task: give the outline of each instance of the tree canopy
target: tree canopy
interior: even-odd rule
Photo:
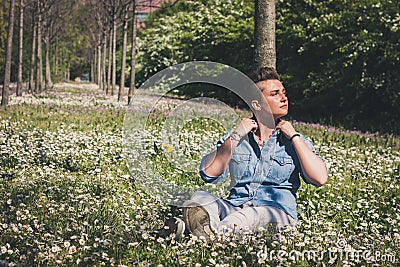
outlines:
[[[374,130],[399,131],[399,83],[400,59],[399,41],[400,5],[398,1],[362,0],[350,0],[346,1],[332,0],[317,1],[309,0],[277,1],[276,12],[277,69],[282,74],[284,82],[288,88],[292,112],[299,119],[334,121],[346,126]],[[230,65],[243,71],[253,67],[253,22],[254,2],[239,0],[220,1],[216,0],[202,1],[184,1],[168,12],[155,13],[145,30],[140,32],[139,47],[139,76],[142,80],[170,65],[190,60],[213,60]]]
[[[361,0],[341,1],[334,1],[280,1],[278,11],[278,58],[283,72],[288,74],[288,85],[303,93],[295,96],[298,101],[296,111],[300,110],[312,118],[317,118],[321,116],[328,118],[332,116],[344,122],[365,127],[372,121],[377,123],[376,127],[383,128],[389,130],[398,128],[400,96],[399,74],[400,70],[400,52],[399,47],[400,33],[399,29],[400,21],[400,5],[398,1]]]
[[[161,12],[158,17],[155,13],[144,30],[140,32],[138,41],[139,51],[138,59],[140,63],[139,75],[143,79],[166,67],[183,62],[197,60],[207,60],[219,62],[243,69],[247,67],[248,60],[252,58],[253,20],[253,9],[250,1],[229,0],[225,1],[215,0],[204,1],[188,0],[179,3],[172,9],[167,12]]]

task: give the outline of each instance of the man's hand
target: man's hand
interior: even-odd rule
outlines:
[[[297,133],[295,129],[293,127],[290,122],[283,120],[282,120],[276,125],[276,129],[278,129],[284,134],[286,138],[290,139],[293,135]]]
[[[258,126],[257,122],[254,120],[250,118],[243,118],[238,126],[235,131],[241,135],[243,137],[249,133],[250,131],[254,131],[257,130]]]

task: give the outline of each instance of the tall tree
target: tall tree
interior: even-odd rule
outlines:
[[[101,75],[101,79],[100,83],[101,85],[100,87],[104,90],[102,91],[106,90],[107,84],[107,77],[106,66],[107,48],[107,34],[105,33],[103,33],[102,46],[102,52]]]
[[[120,101],[122,93],[125,87],[125,77],[126,61],[127,41],[128,26],[129,18],[129,13],[131,9],[131,5],[130,0],[124,2],[124,7],[122,12],[123,14],[123,39],[122,52],[121,65],[121,69],[120,84],[118,94],[118,101]]]
[[[43,40],[45,44],[45,89],[48,89],[48,87],[52,86],[52,75],[50,60],[50,51],[53,43],[56,36],[64,32],[65,26],[69,17],[68,14],[72,8],[75,2],[71,1],[49,0],[43,1],[43,13],[47,15],[43,18]]]
[[[275,0],[255,0],[254,25],[254,42],[255,52],[254,59],[256,67],[271,67],[276,68],[276,56],[275,33]]]
[[[103,58],[102,51],[102,40],[101,33],[99,33],[99,36],[97,48],[98,51],[97,64],[96,68],[97,72],[96,78],[97,78],[95,82],[99,85],[100,88],[102,88],[102,56]]]
[[[112,19],[112,53],[111,57],[112,67],[111,65],[112,71],[112,80],[111,95],[114,95],[115,90],[116,86],[116,58],[117,32],[117,20],[116,22],[117,17],[115,12],[113,12]]]
[[[107,94],[112,91],[111,87],[111,83],[112,67],[112,59],[113,55],[112,53],[112,49],[113,41],[112,43],[113,38],[112,29],[110,32],[108,43],[109,41],[108,51],[108,55],[107,72],[107,83],[106,94]]]
[[[7,0],[1,0],[0,3],[0,19],[1,17],[0,24],[0,57],[2,63],[0,67],[0,71],[3,75],[4,71],[4,65],[3,63],[5,59],[4,57],[5,53],[7,37],[8,18],[9,8],[9,1]],[[1,76],[0,78],[0,82],[2,83],[4,82],[3,78],[5,77]]]
[[[121,22],[121,14],[124,8],[123,1],[121,0],[108,0],[102,2],[105,10],[106,10],[110,17],[110,25],[111,33],[110,37],[109,60],[109,72],[111,80],[111,95],[114,95],[115,90],[116,86],[116,57],[117,35],[117,31],[118,27]],[[110,84],[110,81],[107,82]]]
[[[23,78],[23,42],[24,22],[24,15],[25,5],[24,0],[20,0],[20,4],[19,6],[20,10],[19,27],[19,39],[18,68],[18,75],[17,86],[16,95],[18,96],[22,96],[22,90],[23,90],[22,86]]]
[[[32,32],[31,56],[30,67],[29,74],[30,72],[29,79],[28,92],[32,93],[34,91],[35,83],[35,76],[36,56],[36,49],[37,37],[36,16],[36,7],[37,3],[38,2],[34,1],[32,7],[32,20],[31,24]]]
[[[90,62],[90,76],[92,79],[96,79],[95,68],[96,63],[97,65],[97,51],[98,53],[97,49],[94,49],[94,50],[91,55],[89,62]]]
[[[15,0],[10,0],[9,22],[8,27],[7,44],[6,51],[5,72],[4,76],[4,80],[1,105],[5,106],[8,104],[9,92],[9,88],[11,71],[11,67],[12,45],[13,38],[14,22],[14,18]]]
[[[35,24],[36,28],[37,36],[37,46],[36,57],[37,55],[36,64],[36,72],[35,89],[35,93],[40,93],[42,90],[43,86],[43,67],[42,46],[42,19],[43,3],[42,1],[38,1],[37,6],[37,20]]]
[[[52,84],[50,65],[49,57],[50,49],[50,43],[52,36],[52,29],[54,21],[54,16],[56,16],[59,14],[52,14],[52,7],[47,7],[46,5],[46,17],[43,22],[43,39],[45,46],[45,90],[47,90]],[[55,4],[53,0],[51,4]],[[47,4],[49,3],[45,1],[43,1]]]
[[[90,25],[89,30],[91,34],[93,41],[96,45],[97,53],[97,74],[93,82],[97,83],[100,89],[106,90],[106,66],[107,44],[107,39],[109,27],[108,21],[109,17],[106,12],[103,4],[99,2],[89,2],[90,7],[94,12],[94,16],[90,17],[88,21],[88,25]]]
[[[133,10],[132,29],[132,35],[131,56],[131,60],[130,81],[130,85],[128,93],[128,106],[130,102],[135,88],[135,84],[136,64],[136,44],[137,24],[136,4],[134,0],[133,1]]]

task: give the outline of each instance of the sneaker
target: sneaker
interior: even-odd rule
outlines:
[[[185,225],[186,225],[190,233],[198,237],[202,236],[206,238],[207,241],[210,241],[210,236],[213,235],[213,232],[210,225],[210,217],[208,213],[205,209],[205,208],[197,204],[199,206],[188,207],[184,208],[183,213]],[[192,205],[196,205],[196,203],[192,203]]]
[[[179,218],[173,217],[168,219],[167,219],[163,228],[158,231],[157,236],[160,237],[165,238],[169,236],[173,235],[174,239],[178,239],[180,238],[184,235],[185,229],[185,224],[183,220]]]

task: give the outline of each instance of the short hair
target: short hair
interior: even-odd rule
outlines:
[[[275,68],[271,67],[260,67],[256,69],[255,69],[250,72],[249,71],[248,77],[255,83],[257,83],[261,81],[270,80],[280,80],[280,77],[278,73]]]

